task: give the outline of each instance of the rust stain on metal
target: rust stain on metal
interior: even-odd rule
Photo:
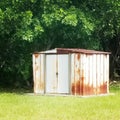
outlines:
[[[78,82],[77,80],[77,82],[72,84],[72,94],[75,95],[75,94],[78,95],[95,95],[96,93],[96,89],[92,87],[94,86],[87,85],[82,82],[81,81],[80,79]],[[84,89],[83,90],[83,88],[84,88]]]
[[[81,80],[77,81],[76,86],[76,94],[81,95],[83,92],[83,82],[84,81]]]
[[[40,54],[34,54],[35,56],[36,59],[39,55]]]
[[[44,83],[42,82],[40,82],[40,90],[43,90],[44,88]]]
[[[77,60],[80,60],[80,54],[77,54]]]
[[[85,70],[79,70],[81,69],[77,68],[79,66],[76,66],[75,69],[75,73],[76,77],[74,78],[76,78],[72,84],[71,87],[73,88],[71,88],[73,96],[74,95],[94,95],[104,93],[108,92],[107,91],[107,82],[102,85],[98,88],[98,86],[95,87],[94,88],[92,83],[90,86],[89,81],[86,85],[85,80],[85,76],[86,78],[84,71]],[[78,77],[77,76],[79,76],[79,80]]]
[[[77,72],[76,70],[77,74],[80,74],[80,69],[78,68]]]
[[[56,48],[58,54],[59,53],[79,53],[92,54],[112,54],[109,52],[97,51],[93,50],[81,49],[77,48],[71,49],[73,48]]]
[[[72,83],[72,90],[71,88],[72,91],[73,96],[74,94],[78,95],[82,95],[83,94],[84,80],[84,76],[82,76],[84,75],[80,76],[80,69],[77,69],[76,73],[79,75],[79,79],[77,81],[76,79],[74,83]],[[82,74],[84,74],[83,70],[82,69]]]
[[[100,93],[107,93],[107,82],[104,82],[100,87]]]
[[[94,87],[86,84],[85,83],[84,88],[83,95],[92,95],[96,94],[96,89],[94,88],[92,88]]]

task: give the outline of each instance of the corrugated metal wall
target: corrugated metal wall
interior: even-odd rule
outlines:
[[[87,54],[81,53],[61,54],[43,54],[35,53],[37,54],[33,54],[33,66],[34,86],[34,92],[37,93],[43,94],[46,93],[66,94],[81,95],[89,95],[104,94],[109,92],[109,55],[107,54]]]
[[[44,91],[45,89],[45,60],[44,62],[45,58],[45,55],[43,54],[33,54],[33,72],[34,86],[34,93],[42,93],[42,94],[46,92]]]
[[[109,93],[109,55],[105,54],[93,54],[95,55],[89,54],[72,54],[71,59],[73,60],[71,61],[72,67],[72,73],[71,71],[72,79],[72,94],[77,95],[93,95],[100,94]]]

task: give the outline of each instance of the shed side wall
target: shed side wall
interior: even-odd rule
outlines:
[[[86,54],[76,53],[71,55],[71,94],[76,95],[92,95],[105,94],[109,92],[109,55],[105,54]]]

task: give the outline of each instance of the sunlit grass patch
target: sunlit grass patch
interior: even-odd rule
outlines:
[[[98,97],[83,98],[70,96],[69,97],[57,96],[36,96],[27,94],[23,94],[22,95],[23,91],[19,94],[18,90],[16,93],[15,91],[11,92],[4,92],[4,89],[0,94],[0,120],[119,120],[120,118],[120,90],[118,86],[117,85],[115,90],[115,84],[114,86],[110,86],[110,90],[113,94],[113,91],[115,94],[113,95]]]

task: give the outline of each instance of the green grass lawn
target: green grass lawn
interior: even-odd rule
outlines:
[[[4,92],[4,90],[3,89],[0,93],[0,120],[120,120],[120,85],[114,85],[110,87],[110,91],[115,94],[114,95],[98,97],[94,97],[84,98],[76,97],[68,96],[70,97],[56,96],[37,96],[19,93],[20,92]]]

